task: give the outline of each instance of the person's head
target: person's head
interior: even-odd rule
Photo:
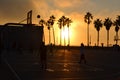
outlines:
[[[81,43],[81,47],[84,47],[84,45],[85,44]]]

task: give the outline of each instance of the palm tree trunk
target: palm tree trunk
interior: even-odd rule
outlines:
[[[64,54],[65,52],[65,48],[66,44],[65,37],[65,32],[64,35]],[[65,31],[65,26],[64,28],[64,33]]]
[[[66,44],[65,37],[65,33],[64,34],[64,47]],[[64,27],[64,33],[65,31],[65,29]]]
[[[51,43],[51,39],[50,32],[50,28],[49,30],[49,46]]]
[[[89,25],[88,23],[87,32],[87,44],[89,47]]]
[[[118,30],[116,33],[116,46],[118,43]]]
[[[43,30],[43,42],[45,42],[45,34]]]
[[[43,31],[43,40],[42,38],[43,42],[45,42],[45,38],[44,27],[42,23]]]
[[[68,27],[68,46],[70,46],[70,41],[69,30],[69,25]]]
[[[109,30],[107,30],[107,48],[109,45]]]
[[[98,35],[97,42],[97,46],[99,46],[99,32],[98,30]]]
[[[55,46],[55,38],[54,27],[53,28],[52,26],[53,32],[54,44]]]
[[[62,30],[60,28],[60,45],[61,47],[61,42]]]

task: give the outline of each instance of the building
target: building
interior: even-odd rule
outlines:
[[[26,24],[12,23],[8,23],[4,25],[0,25],[0,44],[3,49],[10,50],[15,50],[13,49],[18,50],[36,50],[40,49],[40,47],[43,41],[43,26],[37,26],[34,24]]]

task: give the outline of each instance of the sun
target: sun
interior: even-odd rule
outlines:
[[[70,25],[69,29],[66,24],[66,26],[65,26],[61,29],[61,33],[59,33],[59,36],[61,34],[61,44],[64,45],[69,45],[73,44],[74,41],[73,41],[75,37],[74,38],[75,29],[72,27],[76,25],[75,24],[73,25],[74,24]],[[59,39],[60,41],[60,38]]]
[[[62,44],[67,45],[69,44],[69,41],[71,37],[70,31],[70,27],[69,30],[67,26],[65,26],[62,30],[61,36],[62,38]]]
[[[63,38],[67,39],[69,35],[68,27],[65,27],[62,32],[62,38]]]
[[[59,30],[56,30],[56,35],[57,33],[56,39],[56,43],[59,45],[65,45],[65,46],[73,44],[75,42],[72,40],[76,40],[73,38],[75,38],[74,34],[75,35],[74,33],[76,32],[74,28],[75,25],[76,27],[75,23],[73,26],[73,24],[69,26],[69,29],[67,25],[61,28],[62,29],[56,28]]]

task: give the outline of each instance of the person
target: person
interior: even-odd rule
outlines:
[[[1,57],[2,53],[2,49],[1,48],[2,48],[0,43],[0,64],[1,66],[1,59],[2,61]]]
[[[80,63],[79,61],[80,65],[83,60],[86,65],[86,62],[84,50],[84,45],[85,44],[81,43],[80,52]]]
[[[42,42],[41,48],[40,51],[41,49],[40,54],[40,59],[41,67],[42,69],[46,69],[47,67],[47,49],[44,42]]]
[[[1,36],[0,37],[0,64],[1,66],[2,58],[2,47]]]

